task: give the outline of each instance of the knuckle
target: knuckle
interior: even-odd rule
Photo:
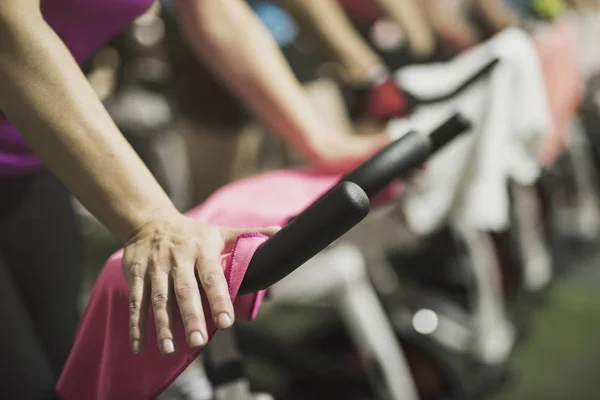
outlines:
[[[141,306],[141,302],[140,300],[136,298],[132,298],[129,302],[129,309],[131,314],[137,314],[140,310]]]
[[[184,281],[178,283],[175,288],[175,292],[178,298],[185,299],[186,299],[190,298],[193,294],[193,292],[194,288],[190,281]]]
[[[158,292],[153,294],[152,299],[152,303],[155,308],[162,308],[166,307],[168,301],[168,297],[166,293],[160,292]]]
[[[137,340],[141,339],[141,330],[136,326],[130,326],[130,337],[133,339],[137,339]]]
[[[199,325],[200,321],[198,317],[194,315],[189,315],[185,316],[182,316],[182,321],[184,325],[184,326],[188,327],[189,326],[195,326]]]
[[[230,298],[221,293],[217,293],[215,294],[210,296],[210,303],[214,306],[212,307],[217,308],[221,309],[226,308]]]
[[[172,339],[173,336],[172,333],[169,328],[165,325],[164,326],[162,325],[158,326],[157,324],[157,337],[162,340],[163,339],[168,339],[166,338]]]
[[[122,270],[126,277],[130,279],[137,278],[135,277],[140,277],[142,274],[143,266],[141,262],[140,261],[132,260],[131,261],[127,260],[127,261],[123,260],[121,264]]]
[[[133,261],[128,264],[128,267],[132,276],[137,277],[141,276],[142,274],[141,272],[143,268],[143,264],[139,261]]]
[[[210,270],[203,273],[201,278],[202,282],[207,290],[209,289],[213,289],[218,287],[220,283],[220,280],[219,271]]]
[[[143,289],[144,281],[143,277],[138,275],[139,276],[132,276],[130,282],[130,290],[137,293]]]
[[[148,271],[148,276],[152,282],[154,282],[158,281],[161,277],[160,271],[158,270],[157,266],[158,265],[153,263],[151,268]]]

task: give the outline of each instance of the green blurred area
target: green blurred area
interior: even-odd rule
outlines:
[[[600,337],[600,285],[594,281],[585,282],[581,280],[564,277],[553,287],[545,304],[532,315],[531,330],[525,342],[517,349],[513,363],[514,378],[510,385],[492,400],[596,400],[600,398],[600,348],[598,344]]]

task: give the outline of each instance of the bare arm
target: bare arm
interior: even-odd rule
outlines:
[[[431,55],[435,49],[435,36],[433,30],[428,24],[424,14],[418,2],[423,0],[376,0],[382,10],[386,12],[388,16],[402,27],[407,35],[410,47],[414,54],[420,57],[426,57]]]
[[[284,135],[286,140],[297,147],[310,159],[317,161],[329,152],[333,158],[340,157],[365,157],[369,151],[389,141],[389,137],[383,135],[373,138],[370,143],[363,140],[359,142],[345,132],[337,132],[319,116],[290,69],[270,34],[246,4],[240,0],[180,0],[176,2],[183,29],[196,52],[257,115],[274,131]]]
[[[32,148],[48,166],[88,209],[122,240],[126,240],[138,228],[155,214],[173,212],[174,208],[166,195],[114,124],[68,50],[52,29],[43,20],[39,7],[39,0],[5,0],[0,3],[0,89],[0,106]]]
[[[490,25],[495,32],[499,32],[512,26],[516,26],[519,22],[518,16],[503,0],[471,0],[471,3],[474,8]]]
[[[173,317],[172,303],[176,301],[184,324],[189,347],[199,347],[207,342],[205,315],[195,274],[196,270],[209,301],[211,315],[216,326],[224,329],[233,325],[234,315],[226,281],[219,261],[221,253],[241,233],[258,229],[235,230],[207,225],[186,218],[179,213],[112,121],[66,47],[43,19],[39,7],[39,0],[1,0],[0,8],[0,107],[43,161],[95,216],[126,244],[122,264],[130,289],[130,315],[129,328],[132,351],[142,352],[146,335],[148,307],[153,309],[158,346],[164,355],[174,352]],[[276,229],[269,228],[258,230],[272,235]]]
[[[471,45],[477,42],[477,34],[469,24],[454,8],[452,3],[448,0],[419,0],[419,3],[429,23],[434,30],[443,40],[460,45]]]
[[[363,81],[371,69],[383,65],[383,61],[367,44],[354,28],[340,5],[334,0],[279,0],[281,4],[296,17],[305,32],[313,37],[326,52],[326,56],[339,64],[350,81],[357,82]]]

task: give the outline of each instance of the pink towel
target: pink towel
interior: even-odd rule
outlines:
[[[159,354],[152,313],[150,313],[146,349],[142,354],[134,355],[130,349],[128,331],[128,308],[129,288],[121,269],[122,250],[110,257],[99,276],[77,332],[75,345],[57,386],[58,393],[65,400],[144,400],[156,397],[201,353],[187,348],[181,320],[176,323],[176,342],[179,346],[175,354],[164,357]],[[219,190],[202,205],[190,211],[188,216],[197,220],[219,225],[239,228],[275,225],[285,225],[290,218],[298,214],[338,181],[339,176],[323,175],[302,171],[277,171],[246,179],[229,185]],[[266,239],[261,234],[247,234],[239,237],[231,254],[222,255],[222,263],[237,317],[247,319],[255,317],[264,296],[264,292],[236,298],[243,276],[255,250]],[[381,200],[397,195],[399,186],[392,186]],[[210,317],[205,320],[211,338],[216,329]]]
[[[569,124],[576,114],[583,100],[585,89],[584,78],[578,67],[577,40],[576,32],[565,22],[561,21],[548,25],[535,34],[534,38],[539,52],[547,90],[553,123],[553,130],[547,137],[541,149],[540,159],[546,168],[551,166],[566,148],[566,143],[569,131]]]

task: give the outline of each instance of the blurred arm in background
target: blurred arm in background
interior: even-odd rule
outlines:
[[[498,32],[513,26],[518,25],[519,21],[518,15],[506,4],[504,0],[471,0],[473,9],[486,21],[494,32]]]
[[[418,4],[423,0],[375,0],[381,9],[394,21],[402,27],[408,39],[409,45],[414,56],[421,58],[426,58],[432,55],[435,49],[436,43],[435,35],[431,26],[427,22],[423,10]]]
[[[461,14],[457,7],[465,4],[459,4],[454,0],[419,0],[419,3],[430,25],[441,39],[455,48],[460,51],[474,45],[478,40],[477,35],[473,28]]]
[[[382,66],[383,62],[375,52],[369,46],[356,30],[342,7],[337,0],[277,0],[296,17],[304,29],[305,33],[313,35],[331,58],[341,66],[346,79],[352,83],[358,83],[367,79],[369,74],[375,69]],[[421,9],[414,0],[362,0],[371,1],[401,27],[406,34],[411,51],[418,58],[425,58],[431,55],[435,49],[435,37],[433,32],[427,24]]]
[[[386,134],[370,136],[354,136],[344,132],[336,131],[317,114],[300,84],[295,78],[277,45],[269,33],[244,0],[180,0],[175,3],[182,29],[194,49],[209,67],[275,132],[279,133],[309,160],[318,165],[332,169],[345,169],[360,162],[377,150],[391,141],[391,137]]]
[[[359,34],[342,8],[336,0],[278,0],[298,21],[304,33],[314,39],[316,44],[326,52],[325,57],[337,64],[340,68],[341,79],[352,84],[363,83],[369,79],[369,74],[378,69],[385,68],[384,62]]]
[[[340,77],[348,89],[354,89],[354,98],[349,105],[351,115],[357,113],[361,116],[371,120],[384,123],[395,117],[405,117],[410,111],[411,107],[408,97],[396,84],[391,73],[383,61],[362,37],[354,27],[340,4],[335,0],[280,0],[297,18],[306,33],[313,36],[318,45],[326,50],[327,56],[339,66]]]

